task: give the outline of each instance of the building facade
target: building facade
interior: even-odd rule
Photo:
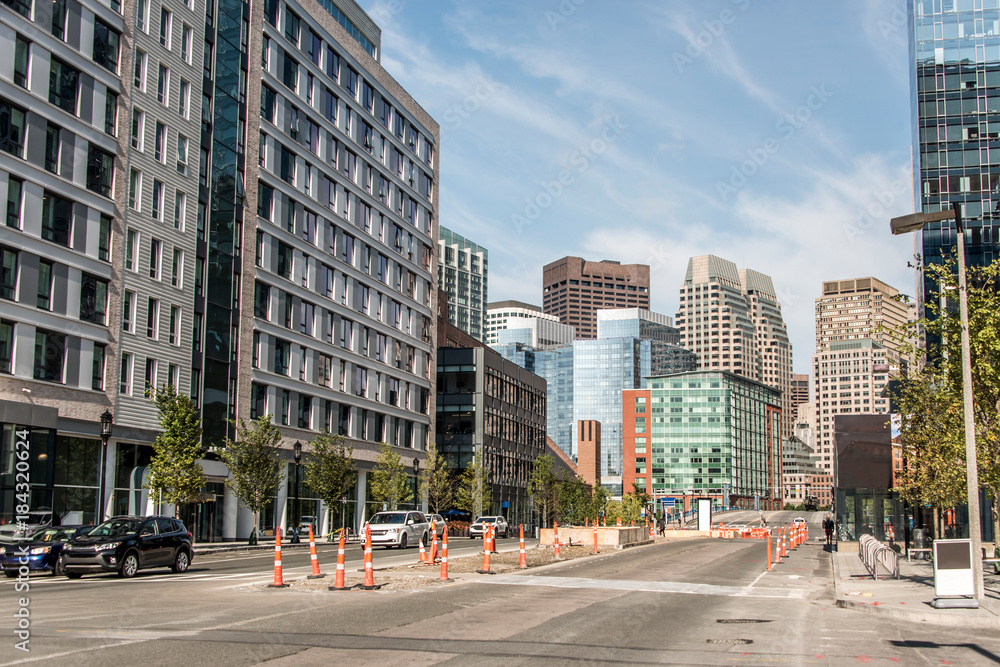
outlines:
[[[905,336],[894,335],[892,331],[901,331],[909,321],[909,305],[899,299],[899,290],[872,277],[853,279],[823,282],[822,295],[815,300],[816,350],[828,349],[833,342],[863,339],[871,339],[889,349],[899,351],[905,340]]]
[[[486,314],[488,267],[488,253],[487,249],[441,226],[438,239],[438,286],[448,295],[448,321],[478,340],[486,342]]]
[[[572,326],[561,324],[557,316],[544,313],[539,307],[521,302],[510,300],[487,304],[486,317],[486,345],[499,345],[501,332],[508,329],[530,329],[530,339],[524,342],[536,348],[542,348],[571,343],[575,336],[575,330]]]
[[[625,463],[623,485],[631,490],[633,483],[657,498],[674,497],[684,506],[686,497],[713,497],[723,507],[779,509],[781,505],[782,479],[781,397],[777,390],[764,384],[729,372],[713,371],[696,371],[669,376],[649,378],[647,389],[623,391],[623,448]]]
[[[627,308],[649,309],[650,304],[649,279],[649,266],[639,264],[623,265],[616,261],[606,260],[595,262],[576,257],[565,257],[543,267],[543,311],[558,317],[561,323],[575,327],[577,338],[592,339],[597,336],[596,311],[602,309]]]

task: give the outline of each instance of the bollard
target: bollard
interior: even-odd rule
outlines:
[[[442,536],[442,547],[441,568],[439,577],[439,581],[446,582],[451,581],[448,575],[448,533],[447,524],[445,524]]]
[[[290,585],[283,583],[282,572],[281,549],[281,530],[279,526],[276,530],[274,569],[274,576],[273,583],[267,586],[273,588],[287,587]]]
[[[767,536],[767,569],[769,572],[772,568],[771,549],[771,544],[770,533]]]
[[[493,526],[487,526],[484,533],[484,558],[482,568],[476,572],[480,574],[496,574],[490,570],[490,560],[491,552],[487,547],[487,537]]]
[[[560,560],[560,547],[558,533],[558,523],[554,521],[554,537],[553,541],[554,549],[554,560]]]
[[[432,520],[431,525],[431,546],[428,564],[432,565],[436,563],[438,558],[438,547],[436,531],[436,522]]]
[[[345,530],[341,527],[338,548],[338,554],[335,581],[334,586],[328,588],[328,590],[348,590],[345,585]]]
[[[309,530],[310,556],[312,568],[312,573],[307,578],[312,579],[323,578],[326,574],[321,574],[319,566],[313,530],[312,526],[310,523]]]
[[[585,517],[585,527],[589,527],[589,517]]]
[[[374,590],[378,588],[374,583],[373,574],[371,535],[370,526],[366,526],[364,559],[365,579],[362,588],[365,590]]]
[[[490,552],[489,543],[489,524],[485,524],[483,529],[482,540],[483,548],[483,552],[486,553]]]
[[[526,559],[526,554],[524,538],[524,525],[520,524],[519,539],[520,548],[519,557],[519,568],[523,569],[527,568]]]

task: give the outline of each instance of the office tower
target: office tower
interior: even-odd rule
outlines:
[[[781,392],[784,407],[791,403],[792,350],[771,277],[750,269],[739,271],[734,263],[716,256],[706,255],[690,258],[684,284],[680,290],[680,303],[675,322],[681,333],[681,345],[698,355],[698,370],[721,370],[744,376],[776,388]],[[789,408],[782,411],[782,436],[786,437],[791,434],[795,416]]]
[[[799,406],[809,401],[809,374],[793,374],[790,385],[791,389],[791,394],[790,407],[793,411],[793,418],[798,422],[797,416]]]
[[[933,212],[951,208],[953,202],[961,202],[966,238],[966,260],[971,265],[988,264],[997,258],[1000,247],[1000,222],[996,193],[1000,191],[1000,172],[992,149],[1000,135],[998,91],[1000,87],[1000,44],[997,40],[1000,11],[995,2],[977,3],[947,0],[940,2],[912,0],[908,4],[912,91],[910,96],[915,191],[919,193],[918,210]],[[956,245],[955,225],[952,219],[927,224],[919,234],[916,248],[926,262],[939,263]],[[928,277],[918,277],[918,293],[921,299],[936,290]]]
[[[570,343],[575,337],[574,327],[560,323],[557,316],[544,313],[539,307],[517,301],[509,300],[487,304],[485,329],[487,345],[495,345],[500,343],[500,332],[509,329],[530,329],[529,340],[525,342],[531,346],[541,348]]]
[[[445,228],[440,226],[438,241],[438,285],[448,295],[448,322],[462,330],[478,340],[486,342],[485,328],[487,289],[488,250]]]
[[[816,334],[816,351],[827,349],[832,342],[868,338],[890,349],[898,350],[904,338],[892,333],[906,325],[909,320],[909,305],[898,300],[899,290],[873,277],[823,282],[822,295],[815,300]]]
[[[589,261],[576,257],[565,257],[543,267],[543,312],[558,316],[561,323],[575,327],[577,338],[592,339],[596,337],[596,311],[602,309],[625,308],[649,309],[649,266],[639,264],[623,265],[614,260]]]
[[[429,436],[434,397],[430,391],[436,346],[431,325],[437,216],[435,162],[438,126],[379,65],[380,30],[352,0],[326,0],[317,6],[271,0],[253,5],[227,0],[166,0],[154,6],[146,0],[107,4],[78,0],[50,4],[29,1],[3,5],[1,29],[11,47],[0,71],[0,115],[6,118],[0,173],[8,204],[0,327],[0,364],[7,360],[6,422],[29,427],[32,440],[47,448],[36,480],[39,502],[83,523],[113,512],[143,513],[151,509],[141,480],[159,425],[147,388],[174,385],[202,409],[205,448],[220,447],[234,432],[230,420],[270,414],[284,433],[283,448],[297,439],[307,444],[324,427],[355,442],[363,493],[369,452],[381,440],[422,452]],[[200,462],[206,474],[203,502],[178,509],[199,540],[232,539],[248,533],[252,519],[222,483],[229,471],[210,454]],[[67,458],[95,461],[94,471],[52,486],[53,473]],[[261,526],[286,525],[288,492],[284,484]],[[99,417],[106,409],[114,419],[108,445],[101,447]],[[316,498],[303,498],[301,514],[325,515]],[[363,507],[354,488],[348,500],[351,515]],[[102,499],[97,470],[106,450]],[[0,514],[10,519],[11,507],[0,493]]]
[[[712,497],[717,507],[780,509],[782,483],[781,396],[779,391],[763,383],[728,372],[714,371],[695,371],[675,375],[650,377],[646,389],[625,390],[622,397],[624,433],[623,442],[624,464],[623,486],[629,490],[634,483],[656,497],[673,497],[683,500],[684,496]]]

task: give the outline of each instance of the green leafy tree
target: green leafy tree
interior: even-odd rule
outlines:
[[[254,514],[254,526],[251,536],[251,543],[256,543],[256,535],[259,513],[271,503],[283,480],[285,466],[281,457],[279,445],[282,438],[280,431],[271,421],[271,415],[263,415],[247,423],[243,418],[235,423],[236,441],[227,438],[225,448],[219,452],[220,458],[229,467],[230,475],[225,484],[234,494]]]
[[[305,458],[304,482],[325,504],[328,514],[340,503],[342,497],[346,496],[355,483],[357,475],[356,467],[353,457],[353,445],[345,446],[344,436],[332,434],[325,430],[311,441],[311,450]]]
[[[439,452],[436,444],[432,443],[428,446],[425,458],[424,467],[420,472],[420,482],[421,494],[427,498],[428,507],[432,513],[440,513],[451,508],[455,498],[455,481],[445,456]]]
[[[573,475],[559,483],[559,498],[557,514],[561,523],[568,525],[578,525],[583,524],[584,518],[588,516],[588,512],[590,508],[590,495],[582,478],[577,475]]]
[[[457,502],[460,508],[470,512],[474,519],[489,511],[492,506],[492,486],[488,478],[488,471],[483,463],[481,454],[477,451],[472,461],[462,472],[459,478],[457,494]]]
[[[588,514],[591,519],[595,521],[599,521],[601,516],[606,512],[607,505],[610,499],[610,492],[600,484],[599,480],[597,480],[591,494]]]
[[[376,465],[370,480],[370,490],[372,498],[375,502],[384,503],[389,510],[396,510],[400,504],[409,502],[413,497],[411,484],[405,470],[405,466],[400,455],[396,453],[388,443],[382,443],[376,461]]]
[[[639,495],[632,493],[628,493],[623,496],[621,503],[621,513],[623,524],[627,524],[634,521],[637,522],[641,521],[641,512],[645,505]]]
[[[632,494],[638,497],[642,506],[646,506],[652,502],[652,498],[649,493],[646,492],[645,486],[641,486],[637,483],[633,482],[633,487]]]
[[[534,504],[535,510],[538,514],[542,528],[547,528],[554,513],[557,499],[558,484],[552,469],[554,464],[553,458],[547,454],[543,454],[534,461],[528,483],[528,493]]]
[[[203,486],[203,471],[198,461],[201,456],[201,441],[202,429],[198,409],[189,397],[178,393],[173,386],[168,385],[159,389],[151,388],[149,392],[159,413],[159,422],[163,431],[153,443],[153,454],[150,461],[147,488],[158,500],[162,499],[173,505],[175,513],[178,505],[196,500]]]

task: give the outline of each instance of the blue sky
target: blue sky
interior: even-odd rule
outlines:
[[[673,316],[689,256],[712,253],[773,276],[793,345],[795,371],[809,373],[814,349],[814,303],[823,281],[873,275],[912,295],[913,239],[888,234],[888,218],[913,211],[905,0],[846,0],[818,3],[795,0],[718,0],[680,1],[536,0],[488,2],[457,0],[359,0],[382,28],[382,64],[440,124],[440,223],[489,249],[489,300],[515,299],[541,304],[541,266],[565,255],[651,264],[652,309]]]

